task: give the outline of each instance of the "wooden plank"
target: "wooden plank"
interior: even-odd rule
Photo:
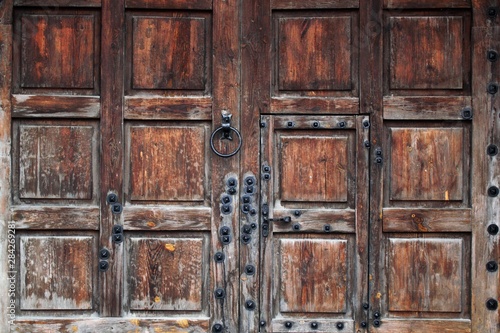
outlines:
[[[470,108],[472,104],[471,97],[467,96],[448,96],[444,97],[438,96],[413,97],[391,96],[386,96],[383,101],[384,105],[384,119],[389,120],[427,120],[431,119],[456,120],[463,120],[462,111],[467,108]]]
[[[210,230],[210,220],[212,213],[211,208],[207,207],[188,207],[148,206],[143,206],[131,205],[124,208],[123,214],[124,218],[123,225],[125,230],[191,230],[193,231]]]
[[[106,201],[108,193],[115,193],[118,197],[118,202],[123,203],[123,96],[124,86],[123,73],[124,61],[123,57],[124,41],[122,34],[124,30],[124,0],[104,0],[102,4],[102,26],[101,85],[101,145],[102,154],[100,170],[101,183],[100,188],[101,223],[100,236],[100,248],[104,247],[110,250],[109,271],[99,274],[100,294],[100,316],[122,316],[122,292],[115,292],[123,289],[123,244],[112,243],[112,226],[122,224],[122,214],[112,214],[110,205]]]
[[[9,289],[8,272],[15,270],[15,263],[7,259],[8,250],[13,250],[13,245],[8,243],[9,235],[15,234],[15,227],[11,222],[10,210],[11,196],[11,105],[10,99],[12,76],[11,66],[12,60],[12,27],[10,24],[12,21],[12,0],[7,0],[0,3],[0,74],[0,114],[0,168],[2,171],[0,174],[0,234],[4,236],[0,238],[0,250],[3,258],[0,262],[0,272],[2,272],[2,276],[0,280],[0,312],[4,314],[0,318],[0,330],[8,332],[11,329],[9,321],[15,319],[15,312],[11,312],[8,307],[13,302],[15,302],[15,296],[10,298],[9,293],[14,291]]]
[[[384,0],[384,8],[396,9],[409,8],[415,9],[420,8],[471,8],[471,0]]]
[[[164,97],[131,97],[125,97],[125,119],[141,119],[176,120],[210,120],[212,116],[212,99],[209,97],[172,97],[168,98]]]
[[[48,117],[79,118],[98,118],[100,115],[100,98],[97,96],[61,96],[31,95],[21,95],[17,94],[12,96],[13,113],[13,117],[42,118]]]
[[[50,6],[61,7],[101,7],[101,0],[15,0],[15,6],[34,6],[32,7],[39,6],[46,7]]]
[[[471,221],[471,209],[430,209],[408,208],[383,208],[383,228],[384,232],[466,232],[471,232],[472,228]]]
[[[16,224],[16,229],[45,230],[52,230],[56,229],[61,230],[99,230],[99,225],[100,215],[99,208],[95,207],[55,206],[52,207],[48,206],[39,207],[35,206],[15,206],[12,210],[12,219]]]
[[[300,218],[294,219],[293,211],[276,209],[273,212],[273,219],[279,219],[288,216],[292,218],[292,223],[277,222],[273,222],[273,232],[290,232],[292,229],[292,225],[298,222],[300,225],[301,232],[311,232],[324,233],[326,224],[330,227],[329,232],[336,233],[356,233],[356,223],[355,219],[356,211],[352,209],[322,210],[300,210],[301,213]]]
[[[271,0],[271,8],[274,9],[323,9],[336,8],[334,9],[343,8],[359,8],[359,0],[326,0],[314,1],[292,0]]]
[[[311,115],[334,114],[357,114],[360,108],[359,103],[359,98],[355,97],[320,98],[303,98],[281,97],[273,97],[271,100],[270,112],[277,114],[306,114]]]
[[[356,118],[353,116],[319,116],[315,117],[303,116],[276,116],[272,118],[275,129],[291,129],[289,130],[298,129],[336,129],[340,130],[345,129],[356,129]],[[318,122],[318,126],[316,128],[314,122]],[[343,123],[343,127],[341,127],[341,123]],[[290,121],[292,126],[290,128]]]
[[[300,332],[306,333],[311,332],[311,326],[310,326],[313,321],[318,324],[318,329],[316,329],[312,332],[324,333],[328,333],[340,331],[339,330],[336,324],[340,322],[344,324],[343,328],[341,332],[354,332],[357,327],[356,323],[352,320],[348,319],[347,320],[341,319],[323,319],[305,320],[301,319],[296,321],[292,316],[292,318],[280,319],[273,320],[269,327],[272,327],[272,332],[291,332],[296,333]],[[292,329],[285,329],[285,322],[292,321]],[[359,328],[357,332],[362,332]]]
[[[126,8],[141,8],[162,9],[189,9],[208,10],[212,9],[212,0],[126,0],[125,4]]]
[[[181,316],[173,318],[165,317],[154,319],[151,318],[145,319],[139,317],[121,318],[89,318],[83,319],[77,318],[61,319],[63,318],[38,320],[36,319],[18,319],[12,329],[21,332],[56,332],[63,333],[86,332],[99,332],[103,333],[124,332],[132,332],[144,330],[155,332],[179,332],[200,333],[209,331],[209,324],[210,318],[202,316],[188,316],[184,317]]]
[[[370,331],[378,333],[403,333],[401,332],[410,333],[430,332],[443,333],[471,333],[471,321],[465,319],[461,320],[449,319],[430,320],[424,319],[406,319],[402,320],[394,319],[384,319],[380,327],[376,328],[372,327]],[[481,330],[476,332],[482,332]]]

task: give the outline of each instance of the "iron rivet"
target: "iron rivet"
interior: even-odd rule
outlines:
[[[255,309],[256,305],[254,301],[252,300],[247,300],[245,303],[245,307],[246,309],[251,311]]]
[[[229,196],[223,196],[222,201],[224,204],[228,204],[231,203],[231,197]]]
[[[463,119],[468,120],[472,119],[472,110],[470,108],[466,108],[462,110],[461,114]]]
[[[231,230],[229,227],[225,226],[224,226],[220,228],[220,234],[223,235],[229,235]]]
[[[243,233],[247,234],[251,234],[252,230],[251,226],[247,224],[245,224],[242,229],[243,229]]]
[[[224,214],[226,215],[231,213],[232,209],[230,205],[223,205],[222,208],[223,215]]]
[[[250,205],[248,204],[243,204],[242,207],[242,212],[246,214],[247,213],[248,213],[250,209]]]
[[[361,322],[360,324],[362,328],[366,328],[367,327],[367,323],[365,322]]]
[[[225,257],[225,254],[221,252],[217,252],[216,254],[215,252],[214,258],[215,262],[219,263],[224,261]]]
[[[286,321],[284,325],[285,327],[289,329],[292,328],[293,324],[294,323],[290,321]]]
[[[310,326],[312,330],[313,329],[318,329],[319,325],[317,322],[311,322]]]
[[[112,212],[115,214],[119,214],[121,213],[123,209],[121,204],[119,203],[114,203],[112,206]]]
[[[286,216],[282,218],[282,221],[286,223],[290,223],[291,222],[291,218],[290,216]]]
[[[337,329],[339,330],[343,330],[344,326],[344,323],[340,322],[339,321],[336,325]]]
[[[250,243],[251,239],[251,236],[245,234],[245,236],[244,234],[241,238],[243,243],[246,244]]]
[[[287,121],[287,126],[288,128],[292,128],[294,125],[295,124],[291,121],[289,121],[288,123]]]
[[[496,145],[492,144],[490,144],[487,148],[487,154],[490,156],[494,156],[498,154],[498,147]]]
[[[491,197],[497,197],[500,191],[498,187],[494,186],[492,186],[488,188],[488,195]]]
[[[293,226],[293,230],[297,230],[296,231],[300,230],[300,224],[294,224]]]
[[[380,318],[380,313],[378,312],[374,312],[373,316],[375,317],[373,318]]]
[[[119,243],[123,242],[123,235],[121,234],[117,234],[113,235],[113,240],[115,243]]]
[[[488,93],[493,95],[497,93],[498,91],[498,85],[493,83],[490,83],[487,88]]]
[[[233,185],[231,188],[230,186],[227,192],[228,194],[232,195],[236,194],[237,191],[235,187]]]
[[[101,259],[109,259],[110,255],[110,253],[108,249],[104,248],[100,250],[99,257]]]
[[[487,12],[489,17],[493,19],[494,18],[497,16],[497,8],[493,7],[489,7]]]
[[[346,126],[346,125],[345,121],[340,121],[338,124],[339,127],[341,128],[345,128]]]
[[[492,310],[493,311],[498,309],[498,301],[492,298],[491,298],[487,300],[486,305],[488,310]]]
[[[247,195],[246,195],[242,197],[242,200],[244,204],[249,204],[251,201],[251,197]]]
[[[230,244],[231,240],[231,237],[229,236],[223,236],[222,239],[222,243],[225,245]]]
[[[114,225],[112,229],[114,235],[115,234],[119,234],[123,233],[123,226],[121,225]]]
[[[116,203],[118,200],[118,196],[114,193],[110,193],[109,195],[108,193],[107,199],[107,203],[110,204]]]
[[[218,299],[223,299],[225,297],[225,293],[224,289],[220,288],[217,288],[214,293],[215,297]]]
[[[266,127],[266,123],[265,122],[261,122],[260,125],[261,128],[265,128]]]
[[[230,187],[232,187],[236,186],[237,182],[235,178],[229,178],[227,181],[227,185]]]
[[[255,178],[253,176],[249,176],[251,177],[247,177],[245,180],[245,183],[250,186],[255,184]]]
[[[317,121],[314,121],[312,125],[314,128],[318,128],[320,125],[321,124]]]
[[[99,264],[99,271],[103,272],[107,271],[109,267],[109,263],[106,261],[100,261]]]
[[[365,140],[364,142],[364,146],[367,148],[370,148],[371,146],[371,144],[369,140]]]
[[[262,320],[261,319],[260,324],[261,327],[266,326],[266,321]]]
[[[294,214],[296,217],[300,217],[301,215],[301,214],[300,210],[296,210],[295,209]]]
[[[246,193],[249,194],[253,194],[254,192],[254,187],[252,186],[248,186],[246,189]]]
[[[256,209],[253,209],[253,207],[250,211],[250,215],[253,216],[255,216],[257,213]]]
[[[264,166],[263,169],[264,172],[270,172],[271,171],[270,166]]]
[[[364,128],[369,128],[370,126],[370,122],[368,120],[364,120],[363,123]]]
[[[252,223],[251,222],[250,227],[255,230],[257,228],[257,224],[256,223]]]
[[[214,324],[212,330],[212,332],[222,332],[223,328],[224,327],[220,324]]]
[[[377,319],[376,318],[373,322],[374,327],[379,327],[381,325],[381,321]]]
[[[487,59],[491,62],[495,62],[498,58],[498,54],[497,52],[493,50],[489,50],[487,53]]]
[[[267,180],[271,179],[270,178],[270,174],[269,173],[265,173],[264,175],[264,179]]]
[[[364,304],[362,305],[364,310],[368,310],[369,308],[369,304],[365,302],[366,303],[362,303]]]
[[[490,235],[494,235],[498,234],[499,230],[499,227],[498,226],[494,224],[490,224],[487,228],[487,230]]]
[[[495,261],[489,261],[486,266],[487,270],[487,271],[492,272],[496,272],[498,269],[498,263]]]
[[[254,275],[255,273],[255,267],[252,265],[247,265],[245,268],[245,273],[248,275]]]
[[[378,164],[382,164],[382,160],[383,161],[381,157],[376,157],[375,162]]]

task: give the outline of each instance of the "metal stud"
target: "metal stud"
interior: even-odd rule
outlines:
[[[380,327],[381,325],[381,321],[377,319],[376,318],[373,322],[373,326],[376,327]]]
[[[108,249],[104,248],[102,248],[99,252],[99,258],[105,260],[109,259],[110,255],[110,253]]]
[[[108,204],[112,204],[117,202],[118,201],[118,197],[115,193],[111,193],[107,195],[107,199],[106,199]]]
[[[497,52],[493,50],[489,50],[487,53],[487,59],[491,62],[495,62],[498,58],[498,54]]]
[[[123,241],[123,234],[114,234],[112,237],[113,242],[116,243],[122,243]]]
[[[123,208],[121,204],[119,203],[114,203],[112,206],[112,213],[115,214],[120,214],[123,210]]]
[[[320,123],[318,121],[314,121],[312,124],[313,128],[319,128],[320,127]]]
[[[288,129],[289,128],[293,128],[295,124],[294,123],[293,121],[288,121],[287,124]]]
[[[486,265],[487,271],[490,272],[496,272],[498,269],[498,263],[495,261],[489,261]]]
[[[265,320],[261,320],[259,324],[260,324],[261,327],[266,326],[266,321]]]
[[[318,329],[319,325],[317,322],[311,322],[310,325],[311,329]]]
[[[488,93],[492,95],[496,94],[498,91],[498,85],[494,83],[490,83],[487,88]]]
[[[379,312],[374,312],[373,314],[374,318],[378,318],[377,319],[381,317],[379,316],[381,316]]]
[[[500,192],[499,188],[495,186],[492,186],[488,188],[488,195],[491,197],[496,197],[498,196]]]
[[[241,236],[241,240],[243,244],[247,244],[250,243],[251,239],[252,239],[251,236],[245,234]]]
[[[487,300],[486,305],[487,309],[493,311],[497,310],[498,308],[498,301],[492,298],[491,298]]]
[[[490,224],[487,228],[488,233],[491,235],[497,235],[499,231],[499,227],[498,226],[494,224]]]
[[[220,229],[220,234],[223,235],[229,235],[231,231],[231,229],[227,226],[222,226]]]
[[[224,205],[223,205],[221,209],[222,213],[222,214],[227,215],[231,214],[232,210],[232,206],[231,206],[227,204],[226,204]]]
[[[300,210],[296,210],[295,209],[294,214],[296,217],[300,217],[302,213],[301,212]]]
[[[248,275],[254,275],[256,270],[254,266],[252,265],[246,265],[245,268],[245,273]]]
[[[490,19],[494,19],[497,15],[498,12],[496,7],[489,7],[487,11],[487,13]]]
[[[222,200],[221,200],[223,204],[230,204],[232,202],[232,198],[230,196],[226,195],[225,194],[222,198]]]
[[[346,126],[346,122],[345,121],[341,121],[337,123],[338,127],[343,128],[347,127]]]
[[[369,308],[369,303],[364,302],[362,306],[364,310],[368,310]]]
[[[293,326],[293,322],[290,321],[286,321],[284,324],[284,326],[288,329],[292,328]]]
[[[265,128],[266,127],[266,123],[264,122],[260,122],[260,126],[261,128]]]
[[[343,330],[344,328],[344,323],[340,322],[339,321],[336,325],[337,329],[339,330]]]
[[[217,288],[214,292],[215,298],[218,299],[224,299],[225,297],[225,293],[224,289],[220,288]]]
[[[461,113],[461,115],[464,120],[468,120],[472,119],[472,109],[470,108],[464,108]]]
[[[113,234],[118,234],[123,233],[123,226],[121,225],[114,225],[112,229]]]
[[[370,123],[369,120],[364,120],[363,122],[363,126],[364,128],[368,128],[370,127]]]
[[[300,230],[300,224],[294,224],[293,226],[293,230],[298,231]]]
[[[225,259],[225,254],[221,252],[216,252],[214,256],[214,259],[216,263],[220,263],[224,261]]]
[[[360,323],[360,325],[362,328],[366,328],[368,326],[367,323],[368,322],[364,322],[364,321]]]
[[[365,148],[370,148],[371,146],[371,144],[369,140],[365,140],[364,143]]]
[[[331,226],[329,224],[325,224],[323,228],[324,232],[330,232],[331,230]]]
[[[104,272],[106,272],[109,268],[109,263],[107,261],[101,260],[99,263],[99,271]]]
[[[227,186],[229,187],[233,187],[237,185],[237,180],[234,178],[232,177],[228,179],[227,182]]]
[[[217,332],[222,332],[223,328],[224,327],[220,324],[214,324],[212,328],[212,332],[216,333]]]
[[[490,156],[496,156],[498,153],[498,147],[496,145],[492,144],[490,144],[487,148],[487,154]]]
[[[250,311],[253,311],[255,309],[256,305],[254,301],[252,300],[247,300],[245,303],[245,308]]]

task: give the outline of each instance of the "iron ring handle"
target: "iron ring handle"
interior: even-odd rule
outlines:
[[[210,145],[212,150],[216,155],[220,157],[227,158],[235,155],[241,148],[243,139],[240,133],[236,128],[229,126],[230,127],[220,127],[215,130],[212,134],[210,140]],[[229,131],[231,131],[235,132],[238,137],[239,143],[237,148],[232,152],[228,154],[223,154],[216,150],[216,149],[214,145],[214,138],[217,133],[223,130],[227,130],[225,129],[229,128]]]

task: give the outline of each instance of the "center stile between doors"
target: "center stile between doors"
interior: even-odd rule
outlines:
[[[331,332],[497,333],[499,325],[498,164],[499,125],[498,101],[499,3],[495,0],[260,0],[4,0],[0,2],[1,107],[2,151],[13,152],[0,162],[10,174],[0,181],[9,191],[1,193],[0,209],[16,226],[16,287],[14,332]]]

